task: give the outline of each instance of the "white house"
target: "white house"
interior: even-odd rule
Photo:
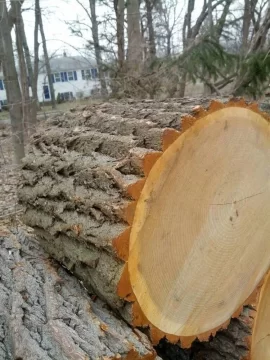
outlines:
[[[85,58],[80,56],[68,56],[64,55],[65,56],[53,58],[50,60],[55,96],[56,98],[60,94],[61,98],[67,100],[74,98],[78,99],[90,96],[99,91],[100,88],[97,69],[96,65]],[[39,64],[38,87],[38,97],[40,102],[47,102],[51,100],[51,96],[48,83],[48,79],[44,63],[42,60]],[[2,104],[6,103],[6,94],[4,81],[2,73],[0,73],[0,100]]]

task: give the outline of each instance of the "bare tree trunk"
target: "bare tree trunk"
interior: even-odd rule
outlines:
[[[39,17],[39,24],[42,41],[44,56],[46,70],[48,81],[50,91],[52,107],[54,110],[56,107],[56,103],[54,89],[52,80],[52,76],[48,52],[47,50],[46,39],[43,24],[42,16],[40,6],[40,1],[38,0],[37,2]]]
[[[26,37],[24,24],[21,12],[20,13],[20,17],[21,17],[20,21],[20,25],[22,40],[25,57],[27,68],[29,79],[30,86],[32,87],[33,77],[33,69],[31,59],[30,51],[28,45],[27,39]]]
[[[11,6],[8,12],[7,11],[8,23],[9,31],[11,32],[12,29],[15,24],[16,20],[16,8],[15,10],[14,6]],[[20,10],[24,2],[24,0],[20,0],[18,2]],[[11,0],[11,4],[13,1],[14,0]]]
[[[209,36],[212,37],[213,35],[213,15],[212,10],[213,12],[212,5],[212,0],[208,0],[208,28]],[[211,95],[212,91],[212,89],[209,85],[210,81],[210,76],[206,76],[206,80],[204,84],[204,96],[208,96]]]
[[[11,122],[13,146],[14,146],[15,158],[17,164],[21,164],[21,161],[25,154],[24,149],[24,138],[22,116],[22,98],[16,69],[10,29],[8,22],[7,8],[5,0],[0,0],[0,52],[3,64],[3,70],[5,81],[10,116]]]
[[[222,13],[215,26],[214,36],[215,36],[216,41],[219,41],[223,31],[225,24],[227,16],[228,16],[230,7],[233,1],[234,0],[226,0]]]
[[[125,59],[125,54],[124,45],[125,41],[124,36],[124,21],[125,1],[123,0],[114,0],[114,8],[116,17],[117,35],[118,58],[118,61],[119,69],[122,70],[124,65]]]
[[[268,2],[268,6],[264,16],[264,18],[258,30],[254,35],[252,41],[252,42],[249,48],[249,53],[250,53],[262,50],[264,48],[266,41],[268,32],[270,28],[270,2]]]
[[[247,50],[249,33],[251,22],[251,7],[250,0],[245,0],[244,11],[243,21],[242,34],[242,51],[244,52]]]
[[[94,44],[95,54],[97,64],[99,73],[99,78],[101,86],[101,92],[104,97],[108,94],[103,67],[100,47],[99,40],[98,23],[96,13],[96,0],[89,0],[91,14],[92,30],[92,35]]]
[[[187,49],[190,44],[192,36],[191,19],[192,13],[194,9],[195,4],[195,0],[188,0],[187,12],[185,15],[182,32],[183,46],[183,52]],[[185,95],[186,84],[187,78],[187,72],[184,68],[180,79],[179,94],[180,97],[184,97]]]
[[[179,97],[184,97],[185,95],[186,84],[187,78],[187,73],[184,69],[183,72],[183,74],[181,75],[179,87]]]
[[[29,126],[30,111],[29,107],[30,99],[28,82],[26,65],[24,55],[21,34],[19,28],[21,26],[15,25],[16,43],[17,51],[19,63],[20,75],[21,92],[22,98],[23,121],[23,122],[25,134],[25,139],[27,142],[27,138],[29,134]]]
[[[152,11],[153,7],[152,0],[145,0],[146,7],[147,23],[148,30],[149,36],[149,47],[150,59],[153,59],[156,55],[155,36],[153,24],[153,20]]]
[[[167,33],[166,39],[167,43],[166,46],[167,44],[166,49],[166,55],[169,56],[171,55],[171,33],[169,30]]]
[[[268,6],[264,16],[264,18],[258,30],[254,35],[252,41],[246,54],[246,56],[253,53],[263,50],[264,47],[266,42],[268,32],[270,28],[270,3],[268,3]],[[236,80],[233,91],[233,95],[238,95],[240,89],[245,87],[248,86],[252,79],[250,74],[247,72],[243,75],[241,72]]]
[[[25,57],[23,44],[24,42],[23,35],[24,31],[24,27],[23,20],[21,12],[21,7],[17,1],[14,1],[10,4],[15,8],[16,18],[15,26],[16,42],[19,63],[20,73],[20,78],[22,98],[23,117],[23,121],[25,132],[25,141],[29,134],[34,132],[35,128],[36,119],[31,118],[31,104],[29,90],[29,82],[27,72],[26,60]]]
[[[23,19],[22,22],[22,26],[21,28],[22,32],[22,36],[23,46],[25,57],[28,74],[29,79],[29,83],[32,90],[32,95],[33,93],[33,85],[34,75],[31,57],[25,32],[25,29]],[[38,97],[36,97],[37,101],[36,105],[34,105],[33,103],[31,107],[32,119],[35,120],[34,123],[36,123],[35,117],[36,117],[35,112],[33,108],[34,106],[38,106],[37,107],[38,110],[40,106],[39,104]]]
[[[128,58],[129,68],[134,71],[138,71],[142,61],[142,47],[140,27],[140,18],[139,5],[138,0],[127,0],[127,11],[128,33],[128,52],[127,56]]]
[[[37,88],[38,74],[39,56],[38,58],[39,52],[38,32],[39,24],[40,9],[39,6],[39,0],[35,0],[35,17],[34,38],[34,69],[33,74],[32,91],[33,109],[32,107],[33,116],[37,117],[37,111],[39,107],[38,94]]]

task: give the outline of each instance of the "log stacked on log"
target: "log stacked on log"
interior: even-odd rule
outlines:
[[[134,331],[121,320],[117,319],[101,300],[91,300],[77,279],[48,257],[35,239],[24,231],[9,231],[2,228],[0,232],[0,305],[1,312],[0,321],[0,360],[46,360],[55,359],[59,360],[116,359],[152,359],[156,357],[155,352],[146,336],[138,330]]]
[[[270,208],[269,175],[270,134],[267,116],[258,112],[256,106],[233,101],[223,105],[214,101],[206,113],[201,107],[193,107],[199,102],[182,100],[159,103],[150,102],[109,103],[73,109],[71,113],[49,120],[33,138],[31,148],[23,167],[23,184],[19,194],[21,202],[26,205],[25,222],[34,228],[44,248],[84,282],[86,287],[100,296],[127,321],[135,326],[149,326],[152,342],[156,344],[165,334],[169,341],[180,342],[183,347],[189,347],[195,339],[206,340],[219,329],[227,326],[232,316],[238,316],[268,269],[270,244],[268,240],[269,224],[267,220]],[[192,116],[184,116],[180,127],[180,116],[192,110]]]

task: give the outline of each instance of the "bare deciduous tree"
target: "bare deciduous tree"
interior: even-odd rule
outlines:
[[[25,56],[23,42],[24,44],[23,32],[24,34],[24,28],[23,19],[21,13],[21,7],[18,1],[12,1],[10,6],[14,8],[14,12],[16,15],[15,27],[16,43],[17,51],[19,63],[20,75],[20,81],[22,98],[23,120],[24,127],[25,131],[25,138],[26,140],[29,132],[34,132],[36,120],[36,118],[32,118],[31,108],[31,104],[29,90],[29,79],[27,69]]]
[[[153,0],[145,0],[146,10],[147,21],[147,25],[149,37],[149,49],[150,59],[153,59],[156,55],[155,33],[154,29],[153,20],[153,15],[152,13],[154,6]]]
[[[43,22],[40,5],[40,1],[38,0],[36,2],[38,16],[40,33],[41,35],[43,49],[44,59],[46,70],[48,81],[50,92],[52,107],[54,110],[56,107],[56,102],[55,95],[52,78],[52,74],[51,70],[50,61],[47,48],[46,38],[44,29]]]
[[[114,0],[114,9],[116,17],[116,28],[117,44],[118,52],[117,50],[118,59],[118,63],[120,71],[122,70],[124,65],[125,59],[125,33],[124,29],[125,9],[125,1],[123,0]]]
[[[103,68],[102,60],[101,51],[99,40],[98,23],[96,13],[96,0],[89,0],[91,18],[92,26],[92,32],[93,42],[95,53],[96,60],[99,72],[99,76],[101,87],[102,96],[107,95],[107,90],[104,71]]]
[[[39,68],[39,44],[38,37],[39,21],[40,11],[39,4],[39,0],[35,0],[35,16],[34,37],[34,63],[33,76],[32,87],[32,91],[33,109],[32,107],[33,117],[37,115],[37,111],[39,107],[38,94],[37,87]]]
[[[11,34],[8,16],[6,0],[0,0],[0,57],[2,60],[5,83],[10,116],[11,121],[12,135],[16,164],[20,164],[22,159],[25,155],[24,150],[24,134],[22,116],[22,97],[16,69]]]
[[[140,15],[139,4],[138,0],[127,0],[127,20],[128,28],[127,26],[128,38],[128,47],[127,56],[128,66],[131,71],[138,71],[141,65],[142,61],[142,41],[140,27]]]

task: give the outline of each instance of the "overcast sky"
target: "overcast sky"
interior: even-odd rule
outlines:
[[[72,35],[65,21],[71,21],[76,19],[85,17],[84,12],[75,0],[40,0],[40,4],[42,8],[43,19],[48,49],[50,54],[57,52],[60,56],[64,50],[70,55],[78,55],[80,51],[84,48],[84,41],[76,36]],[[31,50],[33,52],[34,22],[34,10],[28,10],[23,13],[28,42]],[[33,8],[34,0],[25,0],[23,8]],[[98,7],[98,11],[99,18],[101,21],[102,16],[107,9]],[[178,0],[182,7],[186,1],[184,0]],[[197,0],[197,4],[203,3],[203,0]],[[89,0],[81,0],[87,4],[89,4]],[[198,5],[195,10],[199,11]]]

